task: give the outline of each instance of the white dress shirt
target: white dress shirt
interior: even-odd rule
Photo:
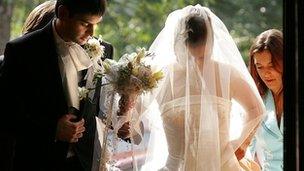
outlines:
[[[59,55],[58,62],[59,67],[62,80],[63,89],[66,96],[67,100],[68,107],[74,107],[77,109],[79,109],[80,104],[78,88],[78,83],[80,79],[80,71],[87,69],[92,65],[90,58],[82,47],[76,43],[72,42],[65,42],[58,34],[55,27],[55,23],[56,19],[52,22],[53,26],[53,32],[56,46],[58,55]],[[67,157],[68,158],[75,155],[70,145]]]
[[[53,24],[53,30],[57,51],[59,55],[59,60],[58,58],[61,76],[65,94],[67,98],[67,101],[68,107],[74,107],[79,110],[79,99],[78,88],[79,74],[81,70],[88,69],[91,65],[92,67],[92,63],[89,56],[81,46],[74,42],[65,42],[58,34],[55,28],[55,20],[54,19]]]

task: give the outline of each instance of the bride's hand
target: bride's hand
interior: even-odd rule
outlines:
[[[248,148],[250,144],[254,134],[254,132],[252,132],[245,140],[241,145],[235,152],[235,154],[238,160],[240,160],[245,156],[247,148]]]
[[[243,159],[246,153],[246,150],[241,147],[239,147],[235,152],[235,154],[238,160],[239,160]]]

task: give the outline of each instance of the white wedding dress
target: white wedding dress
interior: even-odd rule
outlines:
[[[246,110],[248,115],[253,115],[262,111],[262,107],[251,91],[250,87],[247,83],[242,81],[240,74],[228,66],[217,62],[215,69],[221,68],[230,73],[230,79],[226,80],[216,81],[215,85],[218,91],[222,83],[230,84],[230,97],[223,98],[223,92],[217,92],[216,95],[206,95],[202,97],[206,83],[200,83],[199,75],[194,70],[190,72],[189,91],[189,97],[187,101],[185,87],[182,83],[186,81],[185,71],[181,71],[175,70],[174,74],[175,76],[173,85],[176,85],[173,90],[167,87],[165,97],[168,99],[161,99],[164,103],[161,107],[161,117],[167,143],[168,153],[166,164],[161,170],[168,171],[216,170],[227,171],[242,170],[234,153],[236,148],[231,139],[230,132],[230,115],[232,104],[231,99],[232,97],[241,102],[245,108],[251,110]],[[262,117],[257,117],[246,124],[253,125],[257,125]],[[214,115],[203,121],[201,117],[206,113]],[[207,159],[218,161],[213,164],[208,163]],[[242,131],[247,132],[248,126],[244,126]],[[210,111],[201,110],[205,107]],[[215,71],[218,78],[219,71]],[[185,122],[188,131],[185,131]],[[185,104],[190,105],[185,107]],[[184,136],[187,135],[188,139]]]
[[[186,156],[186,162],[184,159],[185,140],[184,125],[185,120],[184,113],[184,107],[179,108],[172,108],[163,113],[162,116],[164,127],[165,132],[168,145],[168,156],[167,160],[166,165],[163,170],[177,171],[182,170],[184,163],[185,165],[184,170],[190,171],[197,169],[191,167],[196,167],[200,163],[204,163],[201,161],[197,161],[192,155]],[[220,135],[219,133],[220,141],[220,150],[222,154],[225,153],[225,148],[231,148],[229,142],[229,125],[230,121],[229,119],[231,106],[231,102],[225,99],[217,97],[209,97],[213,104],[210,104],[218,108],[218,112]],[[200,113],[199,113],[201,105],[194,102],[201,98],[198,96],[192,96],[194,103],[190,105],[192,106],[190,112],[193,117],[191,123],[192,127],[191,128],[192,135],[188,135],[191,137],[198,137],[199,124],[200,118]],[[235,158],[231,158],[229,168],[227,165],[223,165],[220,170],[239,170],[238,162]],[[191,140],[189,146],[185,147],[190,151],[200,148],[195,148],[197,145],[195,141],[191,142]],[[209,143],[214,143],[211,139]],[[182,98],[177,100],[183,100]],[[235,163],[232,166],[231,163]],[[231,151],[231,149],[228,150]]]
[[[148,171],[162,170],[167,171],[237,171],[242,169],[236,157],[235,152],[238,148],[242,146],[246,139],[252,136],[259,124],[262,118],[264,110],[263,103],[255,84],[249,73],[237,47],[225,26],[220,19],[211,12],[208,8],[198,5],[194,6],[188,6],[182,9],[174,11],[168,16],[165,26],[154,41],[149,50],[155,56],[152,62],[152,66],[159,69],[163,69],[165,77],[151,95],[146,95],[143,99],[144,109],[149,108],[144,112],[137,110],[150,120],[148,127],[151,133],[147,153],[146,161],[141,170]],[[186,24],[188,19],[193,16],[199,16],[204,18],[207,28],[207,35],[202,67],[194,61],[194,57],[189,52],[185,41],[187,37],[187,29]],[[233,136],[230,134],[231,112],[234,105],[231,100],[236,101],[245,111],[241,116],[242,121],[239,126],[239,136]],[[150,100],[151,107],[148,106]]]

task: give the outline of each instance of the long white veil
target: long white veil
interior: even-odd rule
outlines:
[[[176,168],[178,170],[206,170],[210,171],[227,170],[240,170],[239,165],[234,153],[236,149],[240,147],[246,139],[252,135],[262,119],[262,115],[264,111],[264,106],[254,82],[249,73],[237,47],[222,21],[207,8],[199,5],[194,6],[188,6],[182,9],[172,12],[168,17],[164,28],[159,34],[149,49],[155,56],[152,62],[152,66],[156,69],[163,69],[165,76],[158,88],[151,93],[142,97],[140,105],[137,109],[138,113],[142,113],[141,117],[148,121],[145,127],[150,136],[147,150],[145,163],[142,165],[141,170],[152,170]],[[204,18],[207,26],[207,38],[203,66],[198,66],[189,52],[186,45],[187,33],[186,22],[193,16],[199,16]],[[239,115],[243,122],[238,122],[239,135],[235,136],[230,134],[231,120],[231,107],[233,108],[235,101],[246,111]]]

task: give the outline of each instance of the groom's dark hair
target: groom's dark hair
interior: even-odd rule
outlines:
[[[67,8],[70,14],[70,18],[71,17],[76,14],[86,14],[103,16],[105,12],[106,6],[106,0],[57,0],[55,8],[55,13],[58,18],[58,10],[59,6],[63,5],[64,6]]]

